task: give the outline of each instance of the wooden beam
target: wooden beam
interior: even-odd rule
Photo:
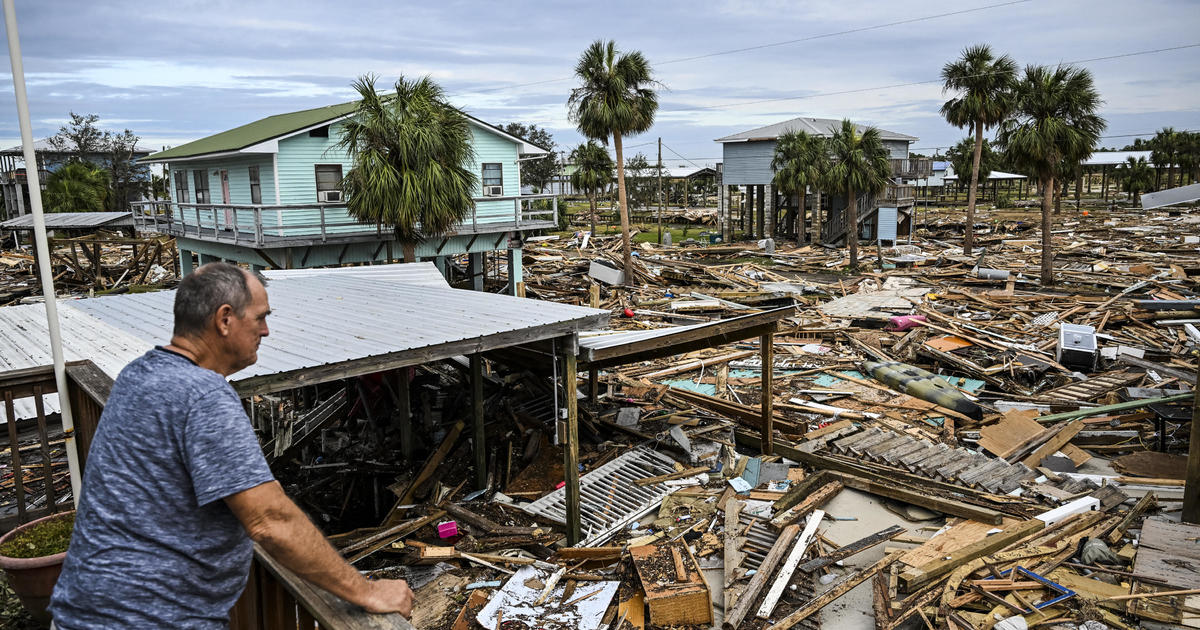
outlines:
[[[825,485],[796,505],[778,514],[770,521],[771,525],[777,528],[783,527],[796,521],[833,498],[844,487],[842,481],[834,481]]]
[[[781,559],[799,533],[800,529],[798,525],[790,525],[782,531],[745,590],[740,594],[737,602],[732,609],[728,610],[722,626],[723,630],[736,630],[747,615],[754,602]]]
[[[399,519],[399,506],[411,502],[418,487],[430,478],[448,454],[465,427],[465,422],[459,419],[447,434],[438,448],[429,458],[418,475],[410,482],[409,486],[393,507],[384,523],[386,525],[394,525]]]
[[[568,546],[573,546],[582,540],[581,521],[580,486],[578,464],[578,443],[577,376],[576,341],[573,335],[566,344],[567,348],[562,351],[563,379],[567,414],[564,441],[564,463]]]
[[[761,392],[761,403],[760,407],[762,439],[762,453],[769,456],[773,454],[773,377],[773,332],[760,336],[761,372],[760,384]]]
[[[1066,425],[1022,461],[1022,463],[1031,468],[1041,466],[1042,460],[1052,455],[1064,446],[1081,431],[1084,426],[1084,422],[1076,421]]]
[[[910,590],[950,573],[959,566],[976,559],[1001,550],[1024,538],[1045,528],[1045,523],[1035,518],[1012,526],[998,533],[986,537],[955,551],[946,557],[935,560],[920,567],[910,567],[901,572],[900,577]]]
[[[787,630],[817,612],[855,587],[878,573],[897,560],[904,552],[898,551],[884,557],[871,565],[847,576],[824,593],[806,603],[786,618],[768,627],[768,630]]]
[[[894,525],[881,531],[843,546],[832,552],[804,563],[799,569],[805,572],[812,572],[849,557],[883,542],[890,540],[907,531],[899,525]]]
[[[475,483],[476,489],[484,489],[487,485],[487,460],[483,390],[483,375],[482,358],[479,353],[469,355],[470,380],[472,393],[473,441],[475,476]]]
[[[1190,438],[1190,444],[1186,474],[1186,483],[1184,497],[1184,503],[1181,518],[1183,522],[1200,524],[1200,387],[1196,387],[1193,396],[1193,405]],[[1197,369],[1197,383],[1200,383],[1200,360],[1198,360]]]
[[[806,551],[813,537],[825,514],[822,510],[815,510],[810,516],[802,533],[793,547],[791,552],[779,571],[778,575],[774,581],[756,615],[759,619],[766,619],[770,617],[783,593],[784,588],[790,583],[796,567]]]
[[[674,355],[691,350],[717,346],[725,343],[751,338],[772,332],[778,321],[795,314],[795,308],[790,306],[714,322],[710,324],[649,339],[602,348],[584,349],[583,363],[596,364],[600,367],[622,364]]]

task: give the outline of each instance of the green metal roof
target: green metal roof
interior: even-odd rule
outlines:
[[[271,116],[248,124],[150,155],[140,161],[152,162],[235,151],[312,126],[348,115],[355,111],[359,101],[345,103]]]

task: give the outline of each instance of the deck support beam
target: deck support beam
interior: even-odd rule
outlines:
[[[482,355],[478,353],[469,355],[469,365],[472,396],[473,435],[475,476],[475,483],[476,489],[485,489],[487,485],[487,453],[485,441],[485,421],[483,391],[483,362]]]
[[[470,276],[472,289],[476,291],[484,291],[485,270],[484,265],[484,252],[468,253],[468,275]]]
[[[763,455],[773,455],[773,346],[774,326],[771,331],[760,336],[761,374],[761,422],[762,426],[761,447]]]
[[[561,337],[555,348],[561,357],[563,389],[565,398],[564,403],[566,413],[565,424],[565,431],[561,433],[564,456],[564,464],[567,528],[567,540],[570,547],[582,541],[580,490],[578,460],[577,358],[577,335]]]
[[[521,247],[515,247],[507,250],[508,273],[509,279],[509,290],[511,295],[523,297],[523,293],[519,292],[520,285],[523,285],[523,278],[522,257],[523,251]]]
[[[194,271],[195,267],[193,259],[193,253],[191,250],[179,248],[178,252],[179,260],[179,274],[181,278],[191,274]]]
[[[1200,387],[1196,387],[1193,400],[1192,421],[1184,497],[1184,503],[1181,520],[1189,523],[1200,524]],[[1197,359],[1197,384],[1200,384],[1200,359]]]

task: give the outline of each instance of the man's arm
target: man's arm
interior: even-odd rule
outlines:
[[[404,580],[367,580],[341,557],[324,536],[291,499],[286,496],[278,482],[272,481],[226,497],[225,501],[252,539],[286,567],[307,581],[339,597],[375,613],[398,612],[407,618],[411,616],[413,594]]]

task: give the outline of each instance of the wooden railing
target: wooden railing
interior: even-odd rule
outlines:
[[[890,159],[891,173],[892,177],[919,178],[926,178],[931,176],[932,172],[932,164],[933,160],[930,158],[903,158],[901,159]]]
[[[57,391],[52,365],[0,373],[0,400],[7,422],[9,467],[3,467],[4,452],[0,453],[0,532],[41,517],[74,508],[61,423],[57,423],[58,414],[46,404],[44,397]],[[411,630],[412,626],[399,615],[377,615],[371,614],[301,580],[256,545],[255,555],[246,589],[231,612],[231,630],[320,630],[325,629],[368,630]],[[86,465],[88,452],[114,381],[91,361],[70,362],[66,367],[68,398],[71,406],[81,473]],[[3,498],[11,491],[12,499]]]
[[[345,204],[327,203],[278,205],[199,204],[157,200],[131,203],[134,225],[138,230],[194,238],[200,240],[261,247],[295,241],[318,243],[351,239],[392,238],[381,226],[364,224],[349,215]],[[456,228],[457,233],[475,233],[511,229],[538,229],[557,225],[557,196],[549,194],[475,198],[475,203],[511,202],[512,214],[480,216],[474,209]],[[535,208],[533,201],[551,200],[549,208]]]
[[[910,185],[888,185],[883,195],[876,203],[877,206],[900,205],[908,205],[914,202],[914,187]]]
[[[64,434],[55,408],[49,408],[46,396],[58,393],[52,365],[0,373],[0,397],[4,411],[8,466],[4,466],[0,489],[0,531],[7,531],[19,525],[54,513],[74,509]],[[67,364],[68,399],[73,402],[75,430],[81,469],[86,461],[85,454],[93,436],[112,381],[90,361]]]

